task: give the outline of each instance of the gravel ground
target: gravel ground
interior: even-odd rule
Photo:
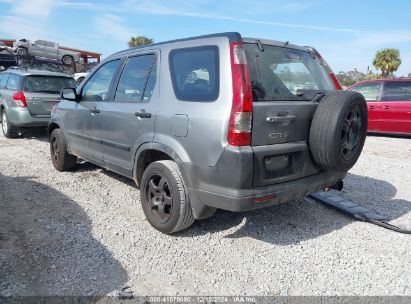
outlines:
[[[87,163],[81,165],[73,173],[60,173],[52,168],[46,135],[43,130],[30,131],[27,138],[7,140],[0,134],[0,270],[0,295],[70,295],[113,294],[121,285],[128,284],[137,295],[404,295],[411,295],[411,237],[352,219],[308,199],[245,213],[218,211],[213,218],[196,222],[192,228],[172,236],[163,235],[152,228],[146,220],[139,203],[139,192],[131,181]],[[359,161],[346,178],[343,194],[389,216],[395,224],[411,227],[411,139],[368,137],[364,152]]]

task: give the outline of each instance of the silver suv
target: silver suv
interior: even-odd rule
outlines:
[[[23,68],[11,68],[0,74],[0,106],[2,129],[4,135],[8,138],[17,137],[21,128],[34,127],[44,127],[48,126],[52,106],[56,104],[60,99],[60,92],[63,87],[75,87],[76,83],[72,77],[66,74],[40,70],[35,70]]]
[[[367,130],[367,109],[363,96],[357,93],[337,91],[340,87],[334,75],[317,51],[309,47],[301,47],[277,41],[243,38],[237,33],[222,33],[155,44],[123,51],[110,56],[96,68],[77,89],[67,88],[62,91],[63,100],[53,110],[49,126],[50,147],[53,165],[59,171],[72,170],[76,165],[78,157],[130,178],[139,186],[142,207],[150,224],[164,233],[171,233],[187,228],[197,219],[203,219],[213,215],[218,208],[234,211],[251,210],[297,199],[337,184],[357,160],[362,150]]]

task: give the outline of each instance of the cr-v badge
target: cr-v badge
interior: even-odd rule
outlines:
[[[277,132],[271,133],[267,136],[271,139],[286,138],[289,136],[289,132],[283,131],[285,132]]]

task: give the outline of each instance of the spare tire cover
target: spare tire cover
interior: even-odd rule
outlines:
[[[352,168],[357,161],[362,151],[366,136],[368,125],[368,115],[366,102],[363,96],[357,92],[347,91],[334,91],[326,94],[321,100],[315,112],[310,129],[309,142],[310,151],[315,162],[322,169],[340,172],[345,172]]]

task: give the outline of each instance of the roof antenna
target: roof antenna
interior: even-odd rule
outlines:
[[[289,41],[286,41],[284,44],[284,46],[287,46],[289,43]]]

